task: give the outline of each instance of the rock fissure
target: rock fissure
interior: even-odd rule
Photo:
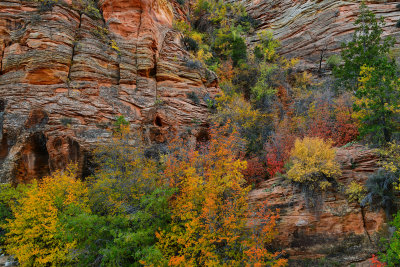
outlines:
[[[80,32],[82,24],[82,14],[80,11],[79,18],[79,24],[77,29],[76,29],[72,47],[72,51],[71,55],[70,64],[68,71],[67,77],[68,95],[69,96],[70,85],[71,81],[71,71],[73,66],[74,58],[76,53],[76,49],[78,45],[79,41]]]
[[[139,90],[138,85],[138,78],[140,74],[139,69],[139,59],[138,55],[139,55],[138,51],[139,45],[139,40],[142,24],[143,8],[142,4],[143,6],[142,0],[139,0],[140,4],[140,8],[139,13],[140,13],[139,22],[136,39],[135,52],[135,56],[136,74],[136,82],[135,80],[136,86],[136,90]]]
[[[4,74],[3,73],[3,62],[6,48],[5,44],[1,54],[0,65],[0,75]]]

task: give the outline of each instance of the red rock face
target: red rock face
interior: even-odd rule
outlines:
[[[322,61],[321,72],[325,71],[327,67],[326,62],[330,55],[339,52],[342,42],[346,42],[351,39],[354,28],[353,23],[359,13],[359,6],[362,1],[347,1],[325,0],[320,1],[298,0],[278,0],[274,1],[264,0],[242,0],[250,14],[255,18],[259,20],[261,24],[258,30],[269,29],[273,30],[275,37],[281,41],[281,48],[280,53],[289,58],[296,57],[300,59],[300,67],[304,69],[318,71],[322,54]],[[384,17],[387,25],[385,29],[385,35],[390,35],[397,38],[397,44],[400,44],[400,29],[395,26],[400,17],[400,9],[396,7],[398,1],[365,1],[371,10],[378,16]],[[248,40],[255,43],[258,39],[256,34]]]
[[[358,205],[349,203],[339,187],[322,195],[321,204],[316,211],[311,205],[306,205],[304,195],[299,189],[295,188],[283,178],[278,177],[264,182],[256,189],[251,192],[249,198],[251,203],[267,200],[271,209],[280,208],[279,234],[275,245],[290,255],[291,260],[322,258],[326,257],[341,264],[340,266],[353,262],[358,262],[368,258],[376,249],[369,240],[368,234],[371,238],[372,242],[376,242],[387,227],[385,223],[385,216],[383,212],[376,213],[365,208],[365,228],[363,221],[361,210]],[[343,173],[338,182],[346,186],[353,181],[364,183],[370,174],[378,168],[376,153],[361,146],[355,146],[344,149],[337,149],[337,159],[341,164]],[[316,201],[318,195],[311,197]]]
[[[132,130],[141,129],[146,142],[165,142],[167,134],[174,134],[189,126],[200,129],[207,124],[207,106],[203,98],[218,93],[216,74],[202,68],[191,68],[188,54],[181,46],[181,35],[171,27],[176,8],[167,0],[99,0],[99,16],[92,12],[81,12],[86,9],[78,4],[83,1],[59,1],[51,8],[47,8],[36,2],[13,0],[2,0],[0,4],[0,127],[1,133],[0,166],[0,181],[18,181],[25,175],[28,180],[58,168],[64,168],[70,161],[82,166],[86,152],[98,141],[106,142],[110,135],[110,130],[116,117],[122,115],[130,121]],[[201,101],[195,102],[186,96],[190,93],[196,94]],[[38,147],[34,136],[40,136],[44,144]]]

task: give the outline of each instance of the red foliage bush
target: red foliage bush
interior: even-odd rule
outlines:
[[[290,152],[293,147],[295,139],[296,139],[296,135],[290,132],[290,130],[286,127],[281,127],[268,141],[265,146],[266,157],[267,167],[267,171],[270,177],[276,176],[276,173],[283,172],[284,166],[290,156]]]
[[[247,169],[246,169],[241,173],[245,176],[244,177],[248,183],[257,183],[262,181],[266,178],[268,174],[267,169],[265,165],[262,160],[258,157],[252,157],[248,159],[247,160]]]
[[[333,143],[334,146],[342,146],[354,140],[358,137],[358,125],[356,121],[352,116],[353,111],[351,106],[345,98],[342,97],[337,99],[334,103],[324,102],[316,104],[313,109],[309,113],[310,119],[307,135],[313,137],[319,137],[326,140],[330,139]]]

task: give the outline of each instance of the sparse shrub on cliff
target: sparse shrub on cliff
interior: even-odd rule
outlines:
[[[237,20],[237,24],[242,26],[244,31],[246,32],[250,32],[257,28],[259,24],[259,21],[250,16],[251,15],[246,14],[245,15],[241,15]]]
[[[347,196],[349,202],[352,202],[360,204],[365,197],[366,193],[366,191],[365,187],[361,184],[354,181],[352,181],[345,191],[345,193]]]
[[[395,201],[396,197],[394,193],[394,183],[398,181],[398,178],[394,174],[383,169],[379,169],[379,170],[370,176],[367,181],[365,186],[367,190],[367,194],[360,204],[364,206],[368,205],[374,210],[384,209],[388,220],[392,219],[392,216],[396,209],[395,205]]]
[[[187,93],[186,92],[187,97],[197,105],[200,104],[200,100],[197,94],[195,94],[197,93],[192,91]]]
[[[66,117],[62,117],[60,120],[61,124],[65,126],[69,126],[67,127],[71,126],[73,121],[72,122],[72,118]]]
[[[39,8],[38,6],[40,12],[44,12],[51,11],[55,5],[58,1],[56,0],[35,0],[36,2],[40,2]]]
[[[81,7],[80,6],[80,11],[81,11],[86,14],[90,17],[94,19],[102,19],[102,14],[101,14],[99,9],[95,0],[78,0]]]
[[[188,67],[190,69],[201,69],[203,66],[201,62],[197,60],[189,59],[191,58],[186,58],[184,62],[185,62],[186,67]]]
[[[183,39],[183,42],[185,46],[188,51],[192,51],[197,52],[198,48],[199,50],[199,46],[197,42],[197,41],[190,37],[189,36],[185,36]]]
[[[127,128],[129,125],[129,121],[127,121],[125,117],[121,115],[115,119],[114,126],[114,131],[120,133],[127,130]]]
[[[341,63],[341,59],[340,56],[334,54],[329,57],[327,61],[327,65],[332,68],[336,67],[337,66]]]

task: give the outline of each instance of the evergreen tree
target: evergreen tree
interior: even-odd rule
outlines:
[[[342,53],[342,57],[344,64],[339,66],[334,69],[334,74],[342,88],[353,91],[356,98],[354,105],[354,109],[358,114],[360,121],[360,132],[361,136],[369,135],[372,141],[380,144],[390,141],[391,137],[397,126],[396,119],[397,107],[399,103],[399,81],[397,75],[397,69],[396,62],[388,57],[390,49],[394,46],[395,40],[392,38],[382,38],[383,28],[385,24],[383,18],[376,18],[375,14],[369,10],[364,3],[361,6],[361,12],[355,23],[356,29],[353,35],[353,39],[348,43],[343,45]]]

